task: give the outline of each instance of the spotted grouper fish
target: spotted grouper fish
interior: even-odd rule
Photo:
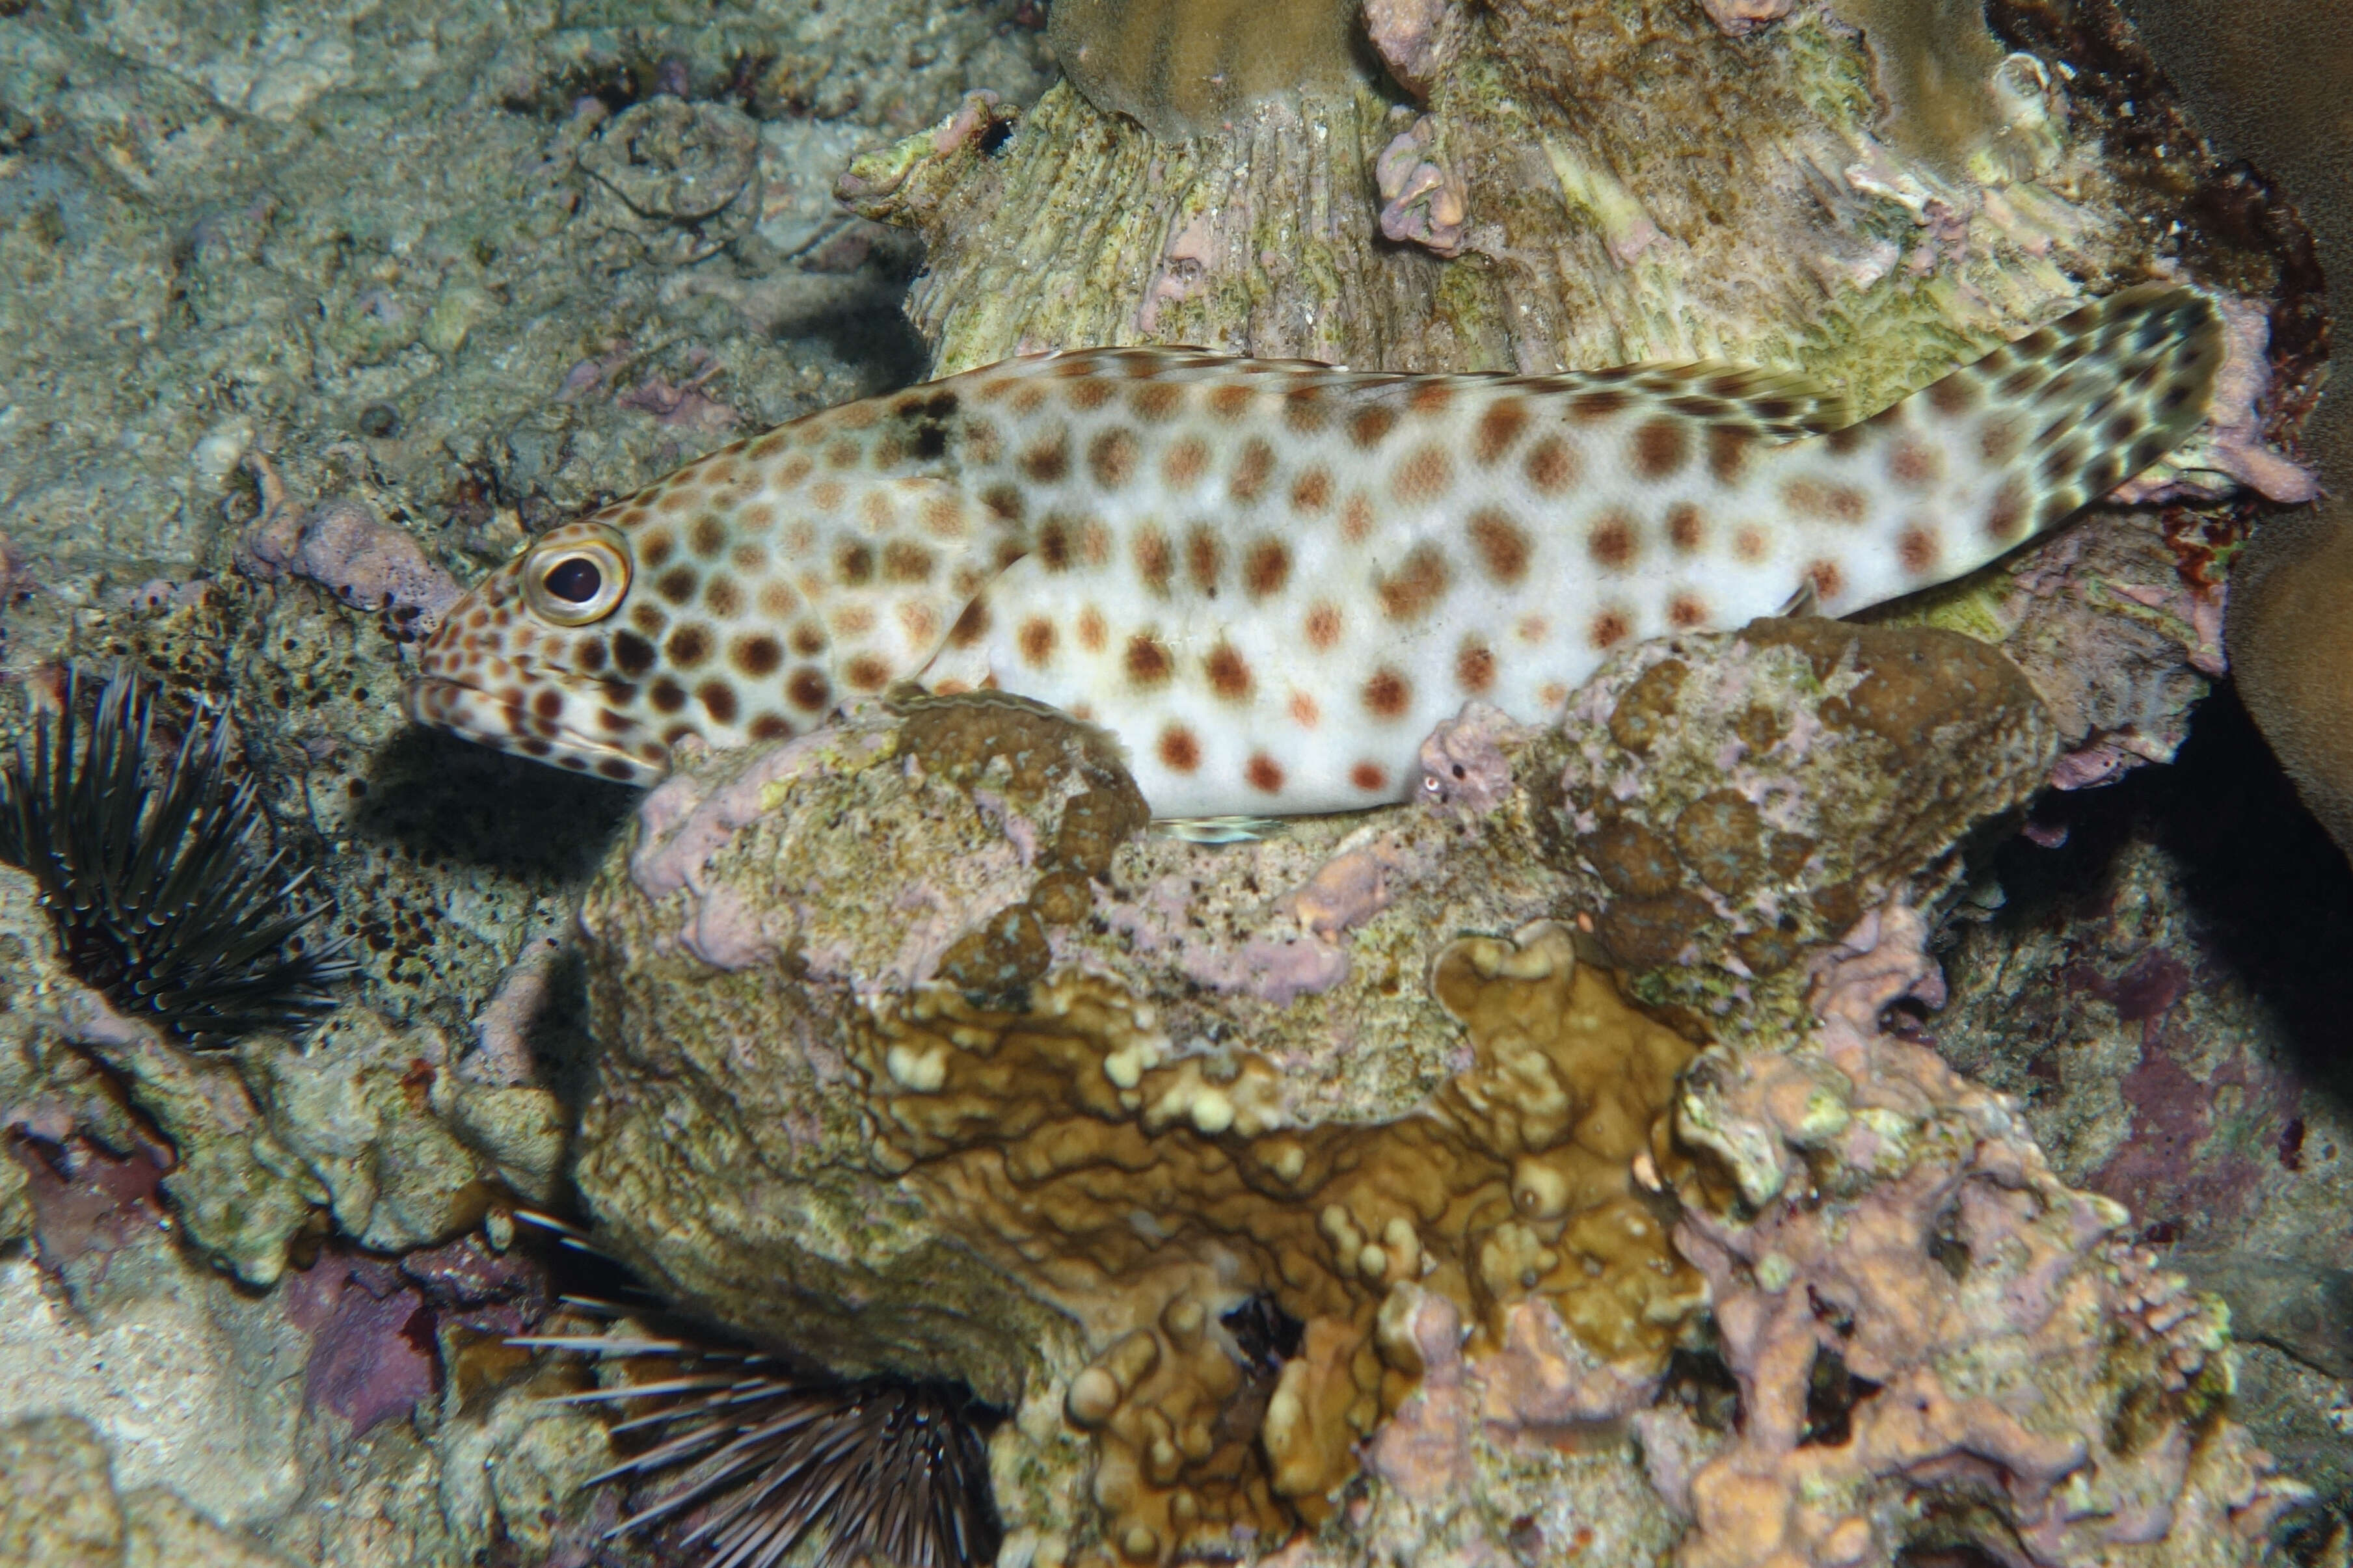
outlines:
[[[1030,355],[811,416],[712,453],[628,498],[543,534],[457,605],[425,645],[406,702],[417,721],[579,772],[650,784],[684,736],[723,748],[809,730],[842,700],[913,682],[937,694],[991,688],[1057,706],[1114,732],[1155,816],[1290,815],[1368,807],[1408,793],[1422,736],[1472,698],[1531,722],[1553,714],[1611,649],[1666,632],[1735,627],[1808,593],[1823,614],[1848,612],[1957,576],[2053,526],[2175,447],[2202,419],[2223,347],[2216,310],[2189,289],[2150,284],[2078,310],[1856,424],[1837,399],[1788,375],[1707,363],[1544,376],[1382,374],[1155,348]]]

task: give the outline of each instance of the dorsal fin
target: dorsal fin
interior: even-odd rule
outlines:
[[[1613,385],[1641,394],[1672,412],[1718,424],[1747,424],[1770,439],[1793,439],[1828,433],[1852,424],[1854,416],[1844,395],[1824,387],[1802,374],[1711,360],[1644,363],[1556,376],[1512,378],[1515,384],[1548,390],[1580,391],[1598,385]]]

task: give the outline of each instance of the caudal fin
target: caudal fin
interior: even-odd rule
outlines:
[[[2211,300],[2183,286],[2148,283],[2086,306],[1985,356],[1899,404],[1877,419],[1958,427],[1976,437],[1980,460],[2001,475],[1982,520],[1985,532],[2000,547],[2063,521],[2177,447],[2204,420],[2223,354],[2223,325]]]
[[[2214,304],[2186,286],[2140,285],[2091,304],[1986,355],[1856,426],[1789,449],[1790,470],[1799,482],[1841,483],[1872,498],[1867,522],[1845,550],[1835,593],[1824,593],[1824,609],[1838,613],[1960,576],[2064,520],[2178,447],[2204,419],[2223,353],[2223,329]]]

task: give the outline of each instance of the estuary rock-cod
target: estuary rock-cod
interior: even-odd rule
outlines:
[[[2202,420],[2223,346],[2214,306],[2188,288],[2147,284],[2074,311],[1862,421],[1796,377],[1707,363],[1544,376],[1389,374],[1164,349],[1097,349],[1020,358],[811,416],[712,453],[628,498],[543,534],[459,603],[424,646],[406,703],[419,721],[571,769],[645,784],[661,778],[681,737],[725,747],[809,730],[840,700],[912,680],[939,694],[989,687],[1057,706],[1114,732],[1155,816],[1293,815],[1377,805],[1410,791],[1421,737],[1472,698],[1531,722],[1550,715],[1613,647],[1672,631],[1737,626],[1809,591],[1823,613],[1845,613],[1960,575],[2057,523],[2172,449]]]

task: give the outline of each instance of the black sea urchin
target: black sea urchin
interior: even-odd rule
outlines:
[[[776,1358],[676,1337],[554,1336],[518,1337],[509,1342],[610,1356],[651,1358],[669,1365],[654,1378],[563,1397],[562,1403],[649,1405],[615,1425],[616,1433],[644,1433],[652,1446],[592,1479],[669,1478],[650,1501],[607,1532],[607,1539],[700,1509],[679,1544],[707,1552],[701,1568],[770,1568],[814,1529],[827,1541],[817,1568],[847,1568],[862,1561],[904,1568],[980,1568],[995,1561],[1003,1533],[994,1505],[984,1433],[993,1415],[959,1387],[886,1377],[846,1381],[804,1378]],[[567,1298],[575,1308],[618,1315],[619,1309]]]
[[[216,1047],[259,1029],[296,1027],[332,1003],[326,987],[354,968],[341,942],[306,947],[301,935],[324,910],[322,905],[295,903],[309,875],[281,876],[282,852],[257,859],[252,845],[262,823],[251,779],[231,784],[227,772],[227,729],[217,718],[193,721],[174,752],[152,753],[153,696],[134,676],[118,672],[100,691],[87,723],[78,715],[84,681],[69,671],[58,711],[41,716],[0,769],[0,858],[32,873],[58,931],[67,965],[127,1013],[150,1016],[192,1047]]]

